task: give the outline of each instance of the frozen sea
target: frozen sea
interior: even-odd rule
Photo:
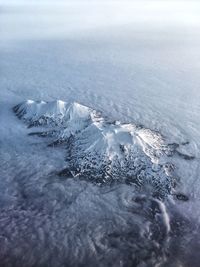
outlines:
[[[200,165],[200,36],[200,4],[196,1],[159,1],[107,2],[71,1],[54,3],[53,1],[39,3],[32,1],[28,4],[23,1],[1,2],[0,7],[0,202],[0,266],[33,267],[54,266],[147,266],[198,267],[200,258],[198,251],[200,247],[200,183],[199,179]],[[60,178],[55,173],[65,167],[65,148],[47,148],[48,140],[28,135],[30,131],[13,113],[12,108],[19,103],[28,99],[50,101],[58,99],[71,102],[75,101],[100,111],[107,117],[124,122],[133,123],[160,132],[169,143],[186,143],[182,152],[194,156],[194,160],[175,159],[176,171],[179,177],[178,190],[188,196],[189,200],[185,202],[169,197],[162,201],[152,198],[149,192],[144,190],[139,192],[133,187],[123,184],[112,187],[99,187],[86,181]]]

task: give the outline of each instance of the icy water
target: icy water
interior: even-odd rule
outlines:
[[[83,4],[70,5],[66,8],[41,6],[28,7],[22,4],[13,6],[2,5],[0,16],[1,33],[0,54],[0,192],[1,209],[0,216],[0,266],[30,267],[35,266],[150,266],[199,267],[200,188],[199,177],[200,165],[199,154],[200,124],[200,53],[199,24],[198,19],[199,3],[187,5],[185,0],[180,7],[177,1],[174,6],[159,6],[151,5],[152,13],[146,7],[142,13],[141,6],[119,8],[115,5],[111,6]],[[27,99],[76,101],[100,111],[109,118],[138,124],[161,133],[169,143],[185,143],[184,152],[195,157],[193,160],[175,159],[176,171],[179,179],[178,191],[188,196],[188,201],[177,200],[170,196],[162,200],[152,197],[150,188],[137,189],[133,186],[122,184],[111,186],[97,186],[92,183],[82,180],[59,177],[56,173],[65,167],[65,147],[47,148],[49,140],[27,135],[30,131],[23,122],[17,119],[12,110],[13,106]],[[132,13],[141,15],[135,21],[130,20]],[[152,22],[141,20],[142,15]],[[160,14],[156,22],[154,14]]]

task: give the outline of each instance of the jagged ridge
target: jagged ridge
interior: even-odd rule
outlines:
[[[37,102],[29,100],[14,107],[15,114],[27,123],[29,127],[41,125],[45,127],[54,126],[54,144],[66,142],[67,154],[67,169],[61,173],[91,180],[98,183],[104,183],[116,181],[121,181],[138,184],[150,184],[157,191],[161,194],[173,191],[175,174],[173,164],[169,163],[169,156],[172,156],[176,150],[174,146],[168,145],[159,133],[131,124],[123,124],[117,121],[111,122],[101,116],[99,112],[75,102],[69,104],[63,101],[43,102]],[[48,131],[46,135],[51,134]]]

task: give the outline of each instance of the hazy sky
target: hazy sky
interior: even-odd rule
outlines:
[[[95,30],[97,28],[124,25],[128,25],[133,28],[164,27],[200,27],[200,1],[164,0],[112,1],[101,1],[97,0],[83,1],[76,0],[70,1],[56,1],[52,0],[44,1],[34,0],[36,1],[12,0],[0,0],[0,30],[1,38],[38,38],[61,37],[76,34],[81,31]]]

